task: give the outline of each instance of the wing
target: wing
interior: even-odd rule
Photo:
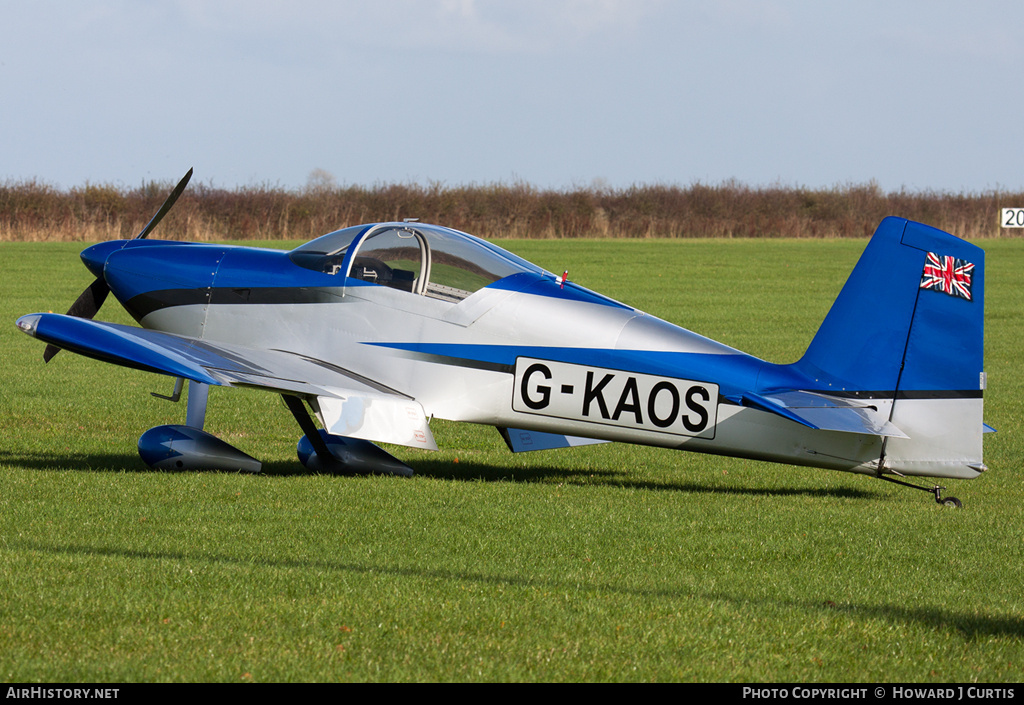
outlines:
[[[38,313],[21,317],[16,325],[27,334],[61,348],[103,361],[131,368],[180,377],[208,385],[257,388],[279,393],[301,396],[314,401],[328,432],[336,435],[437,450],[422,405],[413,398],[331,363],[285,350],[257,349],[60,314]]]

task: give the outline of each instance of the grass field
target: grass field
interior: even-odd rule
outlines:
[[[948,486],[966,504],[962,511],[941,507],[927,494],[852,475],[616,444],[513,456],[491,428],[434,422],[439,453],[388,448],[418,469],[414,479],[313,476],[294,458],[298,429],[277,396],[214,388],[207,429],[265,462],[261,476],[214,472],[160,473],[145,469],[134,448],[139,435],[152,425],[183,422],[184,409],[149,396],[171,391],[171,379],[110,366],[64,352],[44,366],[41,345],[18,332],[12,322],[22,313],[65,309],[90,281],[74,243],[2,243],[0,286],[3,432],[0,438],[0,680],[9,682],[138,681],[853,681],[1018,682],[1024,679],[1024,490],[1019,473],[1024,395],[1019,355],[1024,307],[1024,240],[981,241],[987,251],[986,420],[1000,431],[986,438],[987,475]],[[506,241],[509,249],[598,291],[774,362],[798,358],[863,248],[864,240]],[[100,317],[128,321],[111,298]]]

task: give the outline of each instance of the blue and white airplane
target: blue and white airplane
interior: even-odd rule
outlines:
[[[448,228],[408,221],[341,228],[289,251],[147,239],[149,234],[186,186],[191,170],[136,239],[100,243],[80,255],[96,279],[66,315],[35,312],[16,321],[22,331],[48,343],[45,360],[62,348],[111,363],[176,377],[174,401],[188,379],[186,424],[152,428],[139,439],[140,456],[153,468],[260,470],[260,462],[203,430],[209,386],[254,387],[282,395],[304,433],[297,450],[305,467],[317,472],[411,474],[413,470],[374,442],[436,450],[429,420],[438,418],[496,426],[512,451],[547,449],[605,441],[633,443],[861,473],[928,491],[942,504],[961,506],[938,487],[906,483],[908,476],[969,479],[982,474],[983,400],[983,250],[935,228],[897,218],[883,220],[805,354],[793,364],[769,363],[578,286],[476,237]],[[92,320],[110,291],[142,327]]]

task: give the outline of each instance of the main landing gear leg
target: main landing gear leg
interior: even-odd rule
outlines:
[[[958,508],[962,508],[963,504],[958,498],[951,496],[943,498],[941,494],[945,487],[935,485],[930,488],[917,485],[883,475],[878,475],[879,479],[896,484],[932,493],[935,497],[935,501],[940,505]]]
[[[292,395],[282,394],[283,398],[305,435],[298,444],[297,452],[303,465],[312,471],[346,475],[363,474],[378,474],[408,476],[413,475],[413,469],[371,442],[360,439],[332,435],[317,428],[301,399]]]
[[[303,432],[308,439],[319,456],[324,459],[331,459],[333,456],[306,409],[301,399],[292,395],[282,394],[284,402],[293,415]]]

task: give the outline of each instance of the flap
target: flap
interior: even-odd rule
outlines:
[[[321,420],[329,434],[431,450],[437,450],[424,410],[418,402],[404,397],[371,392],[355,392],[343,389],[333,389],[330,396],[317,397]]]

